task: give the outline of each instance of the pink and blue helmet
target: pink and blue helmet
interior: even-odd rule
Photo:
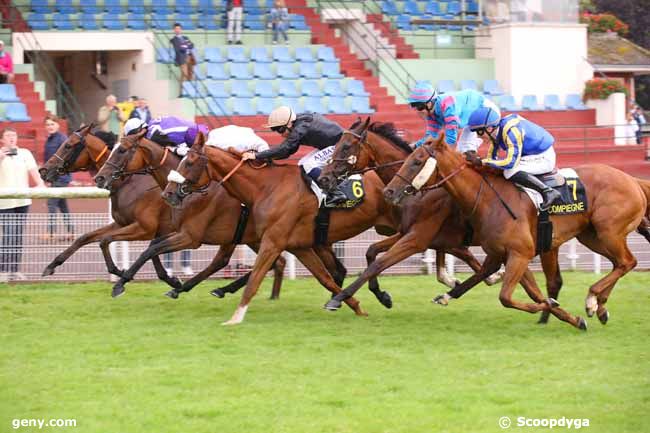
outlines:
[[[434,87],[431,82],[427,81],[418,81],[415,85],[411,90],[407,100],[409,104],[418,103],[425,103],[435,99],[437,93]]]

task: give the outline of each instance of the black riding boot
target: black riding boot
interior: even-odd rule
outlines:
[[[534,176],[525,172],[521,171],[514,174],[509,180],[528,188],[535,190],[541,193],[543,197],[543,202],[540,206],[540,210],[545,211],[549,209],[553,202],[561,197],[561,194],[557,191],[549,187]]]
[[[345,193],[340,189],[340,186],[336,186],[336,187],[328,192],[326,197],[324,201],[325,203],[325,207],[334,207],[346,201],[347,197]]]

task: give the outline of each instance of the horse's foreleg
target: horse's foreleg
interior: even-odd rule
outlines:
[[[476,273],[481,269],[482,265],[471,252],[468,247],[461,247],[459,248],[452,248],[447,250],[447,253],[451,254],[463,261]],[[484,279],[484,282],[489,286],[493,285],[501,281],[502,273],[497,269],[496,271]]]
[[[274,278],[271,295],[269,299],[274,300],[279,299],[281,287],[283,282],[284,272],[286,265],[286,260],[281,254],[276,260],[273,265],[274,274]]]
[[[558,256],[559,252],[559,248],[555,248],[555,249],[541,254],[540,257],[547,285],[547,296],[557,301],[563,282],[560,271]],[[543,311],[539,320],[538,323],[543,324],[547,323],[550,315],[550,311]]]
[[[469,277],[467,280],[456,286],[445,294],[436,296],[432,301],[437,304],[446,306],[451,299],[456,299],[461,297],[468,291],[485,279],[488,276],[493,274],[497,270],[498,270],[501,264],[501,260],[492,256],[487,256],[483,264],[476,273]]]
[[[378,254],[386,252],[401,239],[403,235],[401,233],[397,233],[389,237],[373,244],[369,247],[366,253],[366,259],[368,268],[377,259]],[[388,308],[392,308],[392,300],[389,293],[380,289],[377,276],[373,276],[369,278],[368,285],[369,290],[372,292],[382,305]]]
[[[446,267],[446,256],[445,258],[446,251],[441,249],[436,249],[436,275],[438,282],[452,289],[461,283],[460,280],[453,277],[447,272]],[[481,266],[479,262],[477,270],[472,267],[473,263],[469,265],[476,273]]]
[[[178,278],[168,275],[167,271],[161,262],[159,256],[153,256],[151,260],[157,275],[159,279],[174,288],[179,288],[183,286],[181,282]]]
[[[331,245],[320,245],[312,247],[334,280],[337,286],[341,287],[347,274],[347,270],[340,260],[337,258]]]
[[[119,229],[121,226],[116,223],[112,223],[82,235],[78,238],[67,248],[61,253],[46,267],[42,273],[42,276],[48,276],[53,274],[56,267],[60,266],[62,264],[79,249],[88,244],[99,241],[104,236],[112,231]]]

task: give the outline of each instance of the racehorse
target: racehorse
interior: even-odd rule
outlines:
[[[255,234],[248,226],[241,235],[241,239],[235,239],[241,212],[241,205],[215,184],[209,185],[202,194],[196,194],[181,210],[173,210],[165,204],[160,193],[166,185],[169,173],[178,166],[180,158],[168,148],[146,139],[143,132],[138,135],[123,137],[119,145],[96,175],[95,180],[99,188],[113,189],[113,182],[137,174],[149,174],[156,182],[157,201],[172,212],[173,229],[152,241],[151,245],[145,250],[123,274],[113,288],[112,297],[120,296],[125,290],[124,285],[133,279],[138,270],[149,260],[162,254],[190,248],[194,249],[203,244],[220,245],[219,251],[207,267],[188,281],[179,289],[174,288],[165,294],[169,297],[175,299],[183,292],[187,292],[204,280],[227,265],[237,245],[241,241],[254,249]],[[278,299],[285,266],[285,258],[279,257],[274,266],[274,282],[270,299]],[[233,293],[243,286],[250,275],[250,271],[237,285],[213,290],[211,294],[222,298],[226,292]]]
[[[249,305],[270,265],[282,251],[287,250],[293,253],[325,287],[335,294],[340,293],[340,287],[334,281],[313,249],[315,242],[314,236],[315,220],[318,210],[317,199],[301,175],[301,168],[297,166],[266,163],[260,167],[251,162],[243,162],[239,153],[204,145],[205,137],[200,133],[194,144],[165,189],[163,194],[170,204],[178,206],[184,197],[208,184],[211,179],[219,181],[229,193],[250,208],[255,220],[255,229],[260,239],[260,246],[255,264],[239,305],[231,319],[224,324],[236,324],[243,321]],[[373,226],[386,231],[394,230],[395,222],[390,217],[392,209],[384,200],[381,192],[384,185],[375,173],[367,173],[363,178],[365,193],[364,201],[354,209],[332,210],[326,244],[352,237]],[[345,301],[358,315],[365,315],[357,300],[351,297]],[[387,295],[383,292],[374,294],[385,305]]]
[[[512,300],[512,293],[517,283],[527,271],[527,265],[536,253],[537,231],[537,211],[531,200],[511,182],[487,170],[478,171],[469,167],[463,156],[446,145],[442,136],[437,140],[431,140],[408,158],[396,176],[385,189],[385,197],[396,205],[409,193],[433,185],[444,187],[458,203],[480,236],[481,245],[488,255],[483,266],[482,273],[491,272],[505,262],[505,273],[499,299],[504,306],[531,312],[549,310],[558,317],[582,329],[586,329],[586,322],[581,318],[572,316],[557,307],[553,299],[544,300],[538,288],[528,293],[536,304],[526,304]],[[590,317],[596,313],[601,323],[606,323],[610,317],[605,305],[617,280],[634,268],[637,262],[627,246],[627,234],[636,229],[641,232],[643,219],[649,215],[650,182],[636,179],[614,168],[604,165],[585,165],[575,169],[585,188],[589,206],[586,212],[568,215],[552,215],[553,233],[550,253],[556,252],[561,244],[574,237],[590,249],[608,258],[613,264],[612,271],[590,287],[585,303],[586,314]],[[556,269],[551,269],[543,262],[545,274],[552,276]]]
[[[396,241],[386,249],[389,251],[374,263],[374,256],[369,266],[345,291],[354,293],[370,278],[374,277],[389,267],[415,254],[420,253],[429,248],[436,249],[436,267],[438,280],[453,289],[460,282],[450,277],[445,270],[445,250],[464,261],[477,273],[482,266],[465,245],[469,225],[451,198],[444,190],[427,191],[419,200],[410,200],[403,206],[400,233],[394,237]],[[319,178],[319,182],[324,189],[332,188],[341,179],[347,178],[351,173],[362,172],[375,168],[384,183],[388,184],[399,168],[402,162],[412,151],[407,143],[397,136],[392,123],[370,123],[369,116],[364,123],[358,122],[345,132],[336,146],[330,164],[324,168]],[[487,284],[495,284],[499,276],[491,276],[486,279]],[[330,306],[340,305],[335,299]]]

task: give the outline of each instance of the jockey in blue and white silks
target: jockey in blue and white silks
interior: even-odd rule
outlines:
[[[410,146],[416,148],[422,145],[428,137],[437,138],[441,130],[444,129],[446,143],[451,146],[457,146],[457,150],[462,153],[476,151],[482,142],[475,133],[467,129],[467,123],[471,114],[479,108],[488,107],[500,114],[498,107],[480,93],[473,90],[464,90],[439,95],[431,83],[427,81],[419,81],[412,90],[408,99],[410,106],[417,111],[420,116],[427,121],[425,136]]]
[[[192,145],[199,130],[207,135],[209,130],[206,125],[193,123],[177,117],[169,116],[153,118],[148,124],[137,118],[129,119],[124,126],[124,135],[130,135],[138,133],[143,129],[148,130],[145,137],[163,146],[171,146],[179,156],[184,156]]]
[[[480,135],[487,134],[491,143],[487,158],[483,159],[481,163],[504,171],[504,177],[513,181],[523,186],[540,192],[543,197],[543,202],[540,206],[541,211],[548,209],[555,200],[560,197],[560,193],[547,186],[533,175],[537,175],[550,172],[555,168],[556,156],[553,146],[554,138],[550,133],[540,126],[516,114],[512,114],[502,118],[489,108],[481,108],[473,113],[470,117],[468,125],[471,130],[476,132]],[[498,158],[498,151],[503,149],[506,153],[505,158]]]

